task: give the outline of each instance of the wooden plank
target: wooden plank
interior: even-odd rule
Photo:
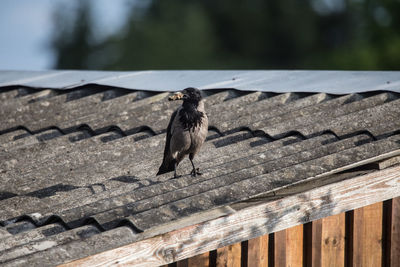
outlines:
[[[341,213],[341,214],[330,216],[322,219],[321,250],[321,266],[339,267],[345,265],[345,213]]]
[[[294,227],[293,227],[286,230],[286,266],[302,266],[303,264],[303,225],[299,225]]]
[[[93,266],[116,265],[116,259],[120,265],[129,266],[151,266],[169,263],[219,248],[223,244],[232,244],[253,238],[265,234],[283,230],[299,223],[304,223],[364,206],[399,196],[400,174],[400,165],[383,170],[312,189],[306,192],[296,193],[279,199],[267,201],[248,207],[226,216],[162,234],[162,229],[152,229],[137,235],[137,242],[64,264],[63,266]],[[376,225],[370,225],[373,217],[368,216],[368,227],[376,228]],[[372,213],[377,212],[369,208],[367,211]],[[160,233],[156,236],[151,236],[153,232]],[[379,242],[375,239],[376,245]]]
[[[373,267],[382,265],[382,238],[383,240],[382,232],[383,210],[383,203],[379,202],[359,209],[354,210],[354,219],[353,250],[353,266],[363,266],[367,267],[369,266]]]
[[[321,250],[322,230],[322,220],[324,219],[320,219],[312,222],[312,245],[311,260],[312,264],[311,264],[313,267],[321,267]],[[310,264],[308,264],[309,267],[311,265]]]
[[[190,258],[182,260],[177,262],[177,267],[208,267],[209,265],[209,252],[207,252],[202,254],[194,256]]]
[[[288,229],[277,232],[276,231],[274,240],[275,244],[275,262],[274,266],[278,267],[283,266],[281,267],[288,266],[302,266],[303,262],[303,225],[299,225]]]
[[[192,257],[188,259],[187,260],[187,266],[190,267],[208,267],[210,259],[209,261],[210,254],[209,252],[205,252],[205,253]]]
[[[208,267],[209,265],[209,252],[206,252],[200,255],[195,256],[188,259],[188,267]]]
[[[383,169],[396,165],[400,163],[400,156],[396,156],[394,157],[380,161],[375,164],[377,168],[382,169]]]
[[[264,235],[259,237],[251,239],[248,242],[248,251],[247,262],[247,266],[252,266],[257,267],[268,266],[268,257],[269,235]]]
[[[286,262],[286,231],[288,230],[283,230],[276,232],[274,235],[274,266],[277,267],[283,267],[287,265]]]
[[[394,267],[399,266],[400,266],[400,197],[397,197],[392,200],[391,228],[390,253],[390,266]]]
[[[216,266],[219,267],[240,267],[241,265],[241,244],[237,243],[232,245],[226,246],[222,248],[217,249],[217,253]]]
[[[363,250],[363,238],[362,240],[363,232],[363,215],[364,209],[360,208],[353,211],[353,219],[352,223],[353,235],[352,242],[353,240],[352,248],[353,246],[352,255],[352,261],[353,259],[352,265],[355,266],[361,266],[362,262]]]
[[[188,259],[183,259],[185,260],[178,261],[176,264],[177,267],[188,267]]]
[[[377,203],[363,208],[364,210],[364,247],[365,254],[363,258],[363,266],[380,266],[382,263],[382,258],[383,252],[382,248],[383,234],[382,224],[383,220],[383,202]]]

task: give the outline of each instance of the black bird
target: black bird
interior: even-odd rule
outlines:
[[[182,106],[180,106],[172,115],[167,130],[166,142],[164,152],[164,158],[157,174],[158,175],[169,172],[174,171],[174,178],[178,177],[176,171],[179,164],[184,158],[188,154],[193,168],[191,172],[192,176],[201,175],[198,169],[195,168],[193,161],[194,156],[198,153],[207,135],[208,129],[208,119],[204,109],[204,102],[198,89],[190,87],[185,89],[181,92],[176,93],[168,99],[171,101],[176,100],[183,100]]]

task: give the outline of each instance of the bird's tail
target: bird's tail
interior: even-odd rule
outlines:
[[[174,171],[175,167],[175,160],[164,160],[159,169],[158,173],[155,175],[159,175],[173,171]]]

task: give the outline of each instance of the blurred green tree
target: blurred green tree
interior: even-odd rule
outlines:
[[[93,25],[91,15],[91,8],[88,0],[79,1],[77,8],[76,6],[75,14],[70,14],[65,11],[67,7],[62,4],[57,7],[53,15],[55,25],[54,29],[53,37],[51,41],[51,46],[56,56],[55,68],[60,69],[90,69],[91,67],[88,59],[90,54],[93,52],[92,37],[92,29]]]
[[[95,42],[91,38],[94,26],[90,17],[90,6],[87,1],[82,2],[76,12],[76,16],[70,16],[68,20],[59,13],[55,18],[61,23],[54,36],[53,48],[57,56],[56,68],[126,70],[149,69],[339,69],[400,69],[400,1],[388,0],[207,0],[200,1],[189,0],[153,0],[141,8],[133,6],[130,16],[122,30],[103,40]]]
[[[345,10],[341,13],[346,12],[348,20],[347,26],[349,35],[347,41],[331,50],[323,51],[317,53],[310,59],[309,66],[315,65],[333,69],[386,70],[400,70],[400,1],[384,0],[349,0],[345,2]]]

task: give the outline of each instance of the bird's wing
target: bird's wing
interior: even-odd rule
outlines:
[[[177,110],[175,110],[171,116],[171,118],[168,125],[167,130],[166,142],[164,152],[164,156],[163,161],[167,158],[170,148],[170,143],[172,135],[171,131],[172,125],[178,112],[178,108]]]
[[[157,175],[158,175],[175,170],[174,169],[174,161],[172,161],[172,159],[170,155],[170,146],[172,135],[172,126],[178,112],[178,110],[175,110],[171,116],[171,118],[167,128],[167,133],[165,146],[163,160],[158,172]]]

